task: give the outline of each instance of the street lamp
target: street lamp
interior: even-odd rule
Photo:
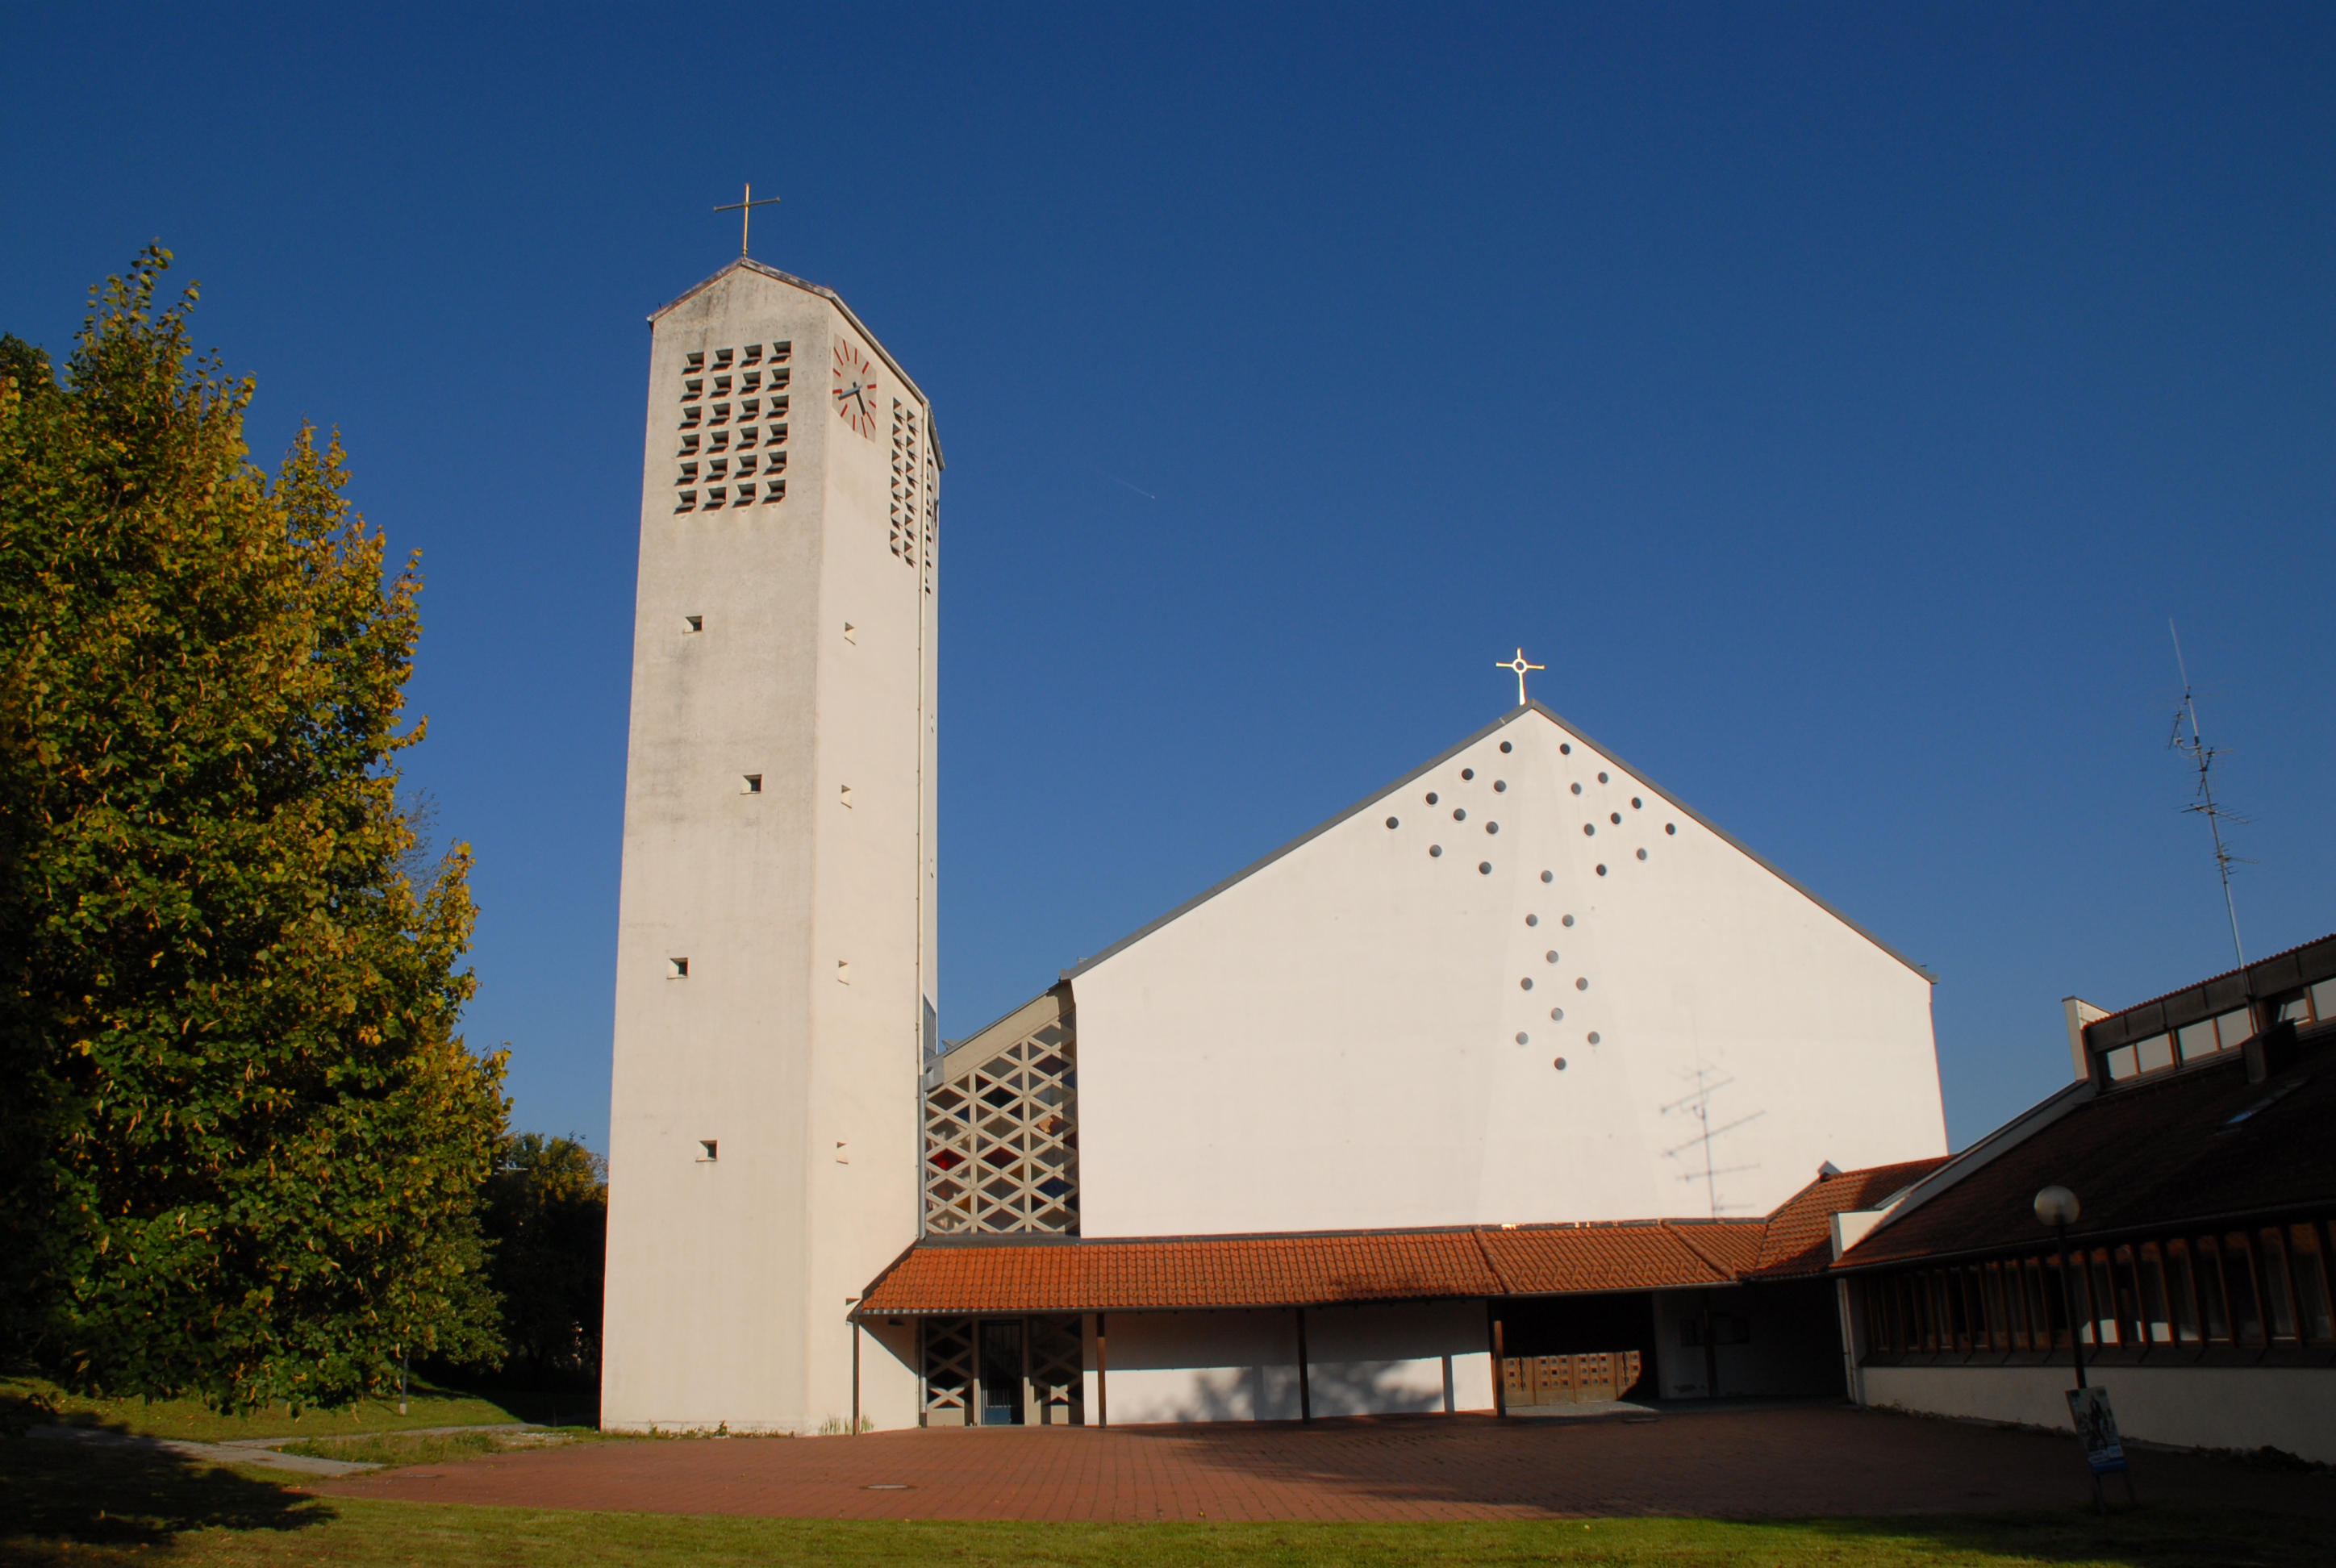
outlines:
[[[2032,1204],[2039,1222],[2054,1229],[2066,1317],[2069,1326],[2078,1387],[2081,1389],[2087,1387],[2086,1370],[2078,1332],[2076,1300],[2070,1288],[2066,1260],[2066,1230],[2080,1216],[2080,1206],[2076,1194],[2064,1185],[2053,1184],[2041,1189],[2036,1195]]]

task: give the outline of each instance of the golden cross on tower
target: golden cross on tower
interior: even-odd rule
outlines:
[[[740,210],[742,214],[741,258],[747,256],[748,228],[753,208],[763,205],[776,204],[781,199],[774,196],[756,202],[751,196],[751,182],[745,184],[745,194],[741,203],[718,206],[712,210],[717,213],[732,210]]]
[[[1512,661],[1496,661],[1496,667],[1502,667],[1514,672],[1518,685],[1518,703],[1521,707],[1527,703],[1525,675],[1528,670],[1543,670],[1545,666],[1527,663],[1520,647]]]

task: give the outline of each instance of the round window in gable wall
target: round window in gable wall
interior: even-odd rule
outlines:
[[[1676,835],[1677,828],[1675,823],[1670,823],[1666,825],[1666,832],[1667,835]]]
[[[1480,862],[1478,869],[1480,873],[1489,875],[1493,869],[1489,862]]]
[[[1587,1037],[1588,1043],[1593,1047],[1601,1044],[1601,1037],[1598,1031],[1591,1031]]]
[[[1429,792],[1425,797],[1426,803],[1432,806],[1438,803],[1438,795],[1434,792]]]
[[[1571,751],[1571,746],[1569,743],[1561,743],[1560,751],[1562,755],[1570,755]]]
[[[1475,775],[1473,769],[1464,768],[1461,773],[1461,776],[1464,781],[1470,781],[1474,779]]]
[[[1648,851],[1642,848],[1636,852],[1637,859],[1643,862],[1648,860]]]
[[[1596,866],[1595,871],[1597,875],[1602,877],[1608,875],[1608,868],[1605,864],[1601,863]]]
[[[1567,1059],[1562,1057],[1554,1058],[1553,1065],[1554,1070],[1562,1072],[1567,1069]]]
[[[1552,1008],[1550,1015],[1552,1021],[1562,1021],[1564,1015],[1563,1008]]]
[[[1610,782],[1610,777],[1608,774],[1601,771],[1597,775],[1598,782],[1604,784]]]
[[[1553,882],[1553,873],[1546,870],[1541,873],[1541,880],[1545,885]]]
[[[1562,925],[1568,928],[1572,927],[1575,922],[1573,915],[1568,914],[1562,917]]]
[[[1512,742],[1504,741],[1500,744],[1499,750],[1504,754],[1510,754],[1513,749]]]
[[[1495,793],[1504,793],[1507,787],[1504,780],[1495,780],[1493,786]]]
[[[1519,1031],[1514,1036],[1514,1043],[1521,1047],[1529,1044],[1529,1036],[1526,1032]]]
[[[1443,852],[1440,845],[1431,845],[1428,852],[1432,858],[1439,858]]]
[[[1386,821],[1386,827],[1390,830],[1397,828],[1399,824],[1398,818],[1390,815]]]
[[[1538,926],[1539,921],[1537,914],[1530,913],[1524,917],[1524,923],[1530,928]]]

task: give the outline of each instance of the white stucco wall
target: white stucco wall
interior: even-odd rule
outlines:
[[[2087,1368],[2089,1380],[2107,1389],[2121,1434],[2127,1437],[2175,1446],[2251,1450],[2268,1445],[2320,1463],[2336,1463],[2336,1368],[2099,1366]],[[1864,1403],[1918,1412],[2070,1430],[2066,1394],[2075,1384],[2070,1367],[1866,1367],[1861,1371]]]
[[[874,346],[823,296],[754,270],[730,270],[655,321],[646,447],[620,904],[603,1396],[604,1425],[813,1431],[852,1407],[850,1300],[917,1233],[918,1074],[924,998],[932,996],[934,596],[890,548],[888,424],[871,439],[835,417],[829,373],[837,341]],[[675,513],[677,426],[686,352],[790,340],[787,500]],[[913,1425],[916,1377],[896,1356],[864,1359],[862,1410],[882,1427]],[[880,356],[880,410],[916,394]]]
[[[1295,1420],[1300,1417],[1296,1314],[1284,1310],[1107,1314],[1109,1420],[1113,1425],[1233,1420]],[[1492,1409],[1493,1397],[1485,1313],[1481,1300],[1309,1309],[1306,1315],[1307,1353],[1312,1414],[1320,1417]],[[1093,1323],[1089,1320],[1084,1407],[1095,1420],[1099,1393]]]
[[[1720,1213],[1763,1213],[1806,1183],[1823,1160],[1848,1168],[1944,1154],[1946,1145],[1926,979],[1537,709],[1523,709],[1467,746],[1192,908],[1078,971],[1083,1233],[1098,1237],[1708,1214],[1699,1161],[1688,1099],[1704,1074],[1716,1143]]]

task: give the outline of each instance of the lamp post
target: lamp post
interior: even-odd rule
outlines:
[[[2106,1392],[2088,1402],[2083,1396],[2088,1386],[2081,1339],[2078,1329],[2077,1297],[2069,1283],[2067,1263],[2066,1232],[2081,1215],[2077,1195],[2065,1186],[2054,1183],[2039,1191],[2032,1203],[2038,1220],[2054,1230],[2066,1315],[2069,1324],[2078,1389],[2068,1396],[2081,1445],[2085,1447],[2097,1505],[2105,1518],[2109,1511],[2101,1480],[2101,1469],[2110,1466],[2125,1473],[2129,1499],[2133,1496],[2132,1480],[2107,1411]]]
[[[2076,1194],[2065,1186],[2055,1184],[2041,1189],[2032,1202],[2038,1221],[2054,1229],[2065,1312],[2069,1326],[2078,1388],[2087,1388],[2086,1369],[2078,1331],[2075,1296],[2070,1290],[2066,1258],[2066,1230],[2080,1216],[2080,1206]]]

